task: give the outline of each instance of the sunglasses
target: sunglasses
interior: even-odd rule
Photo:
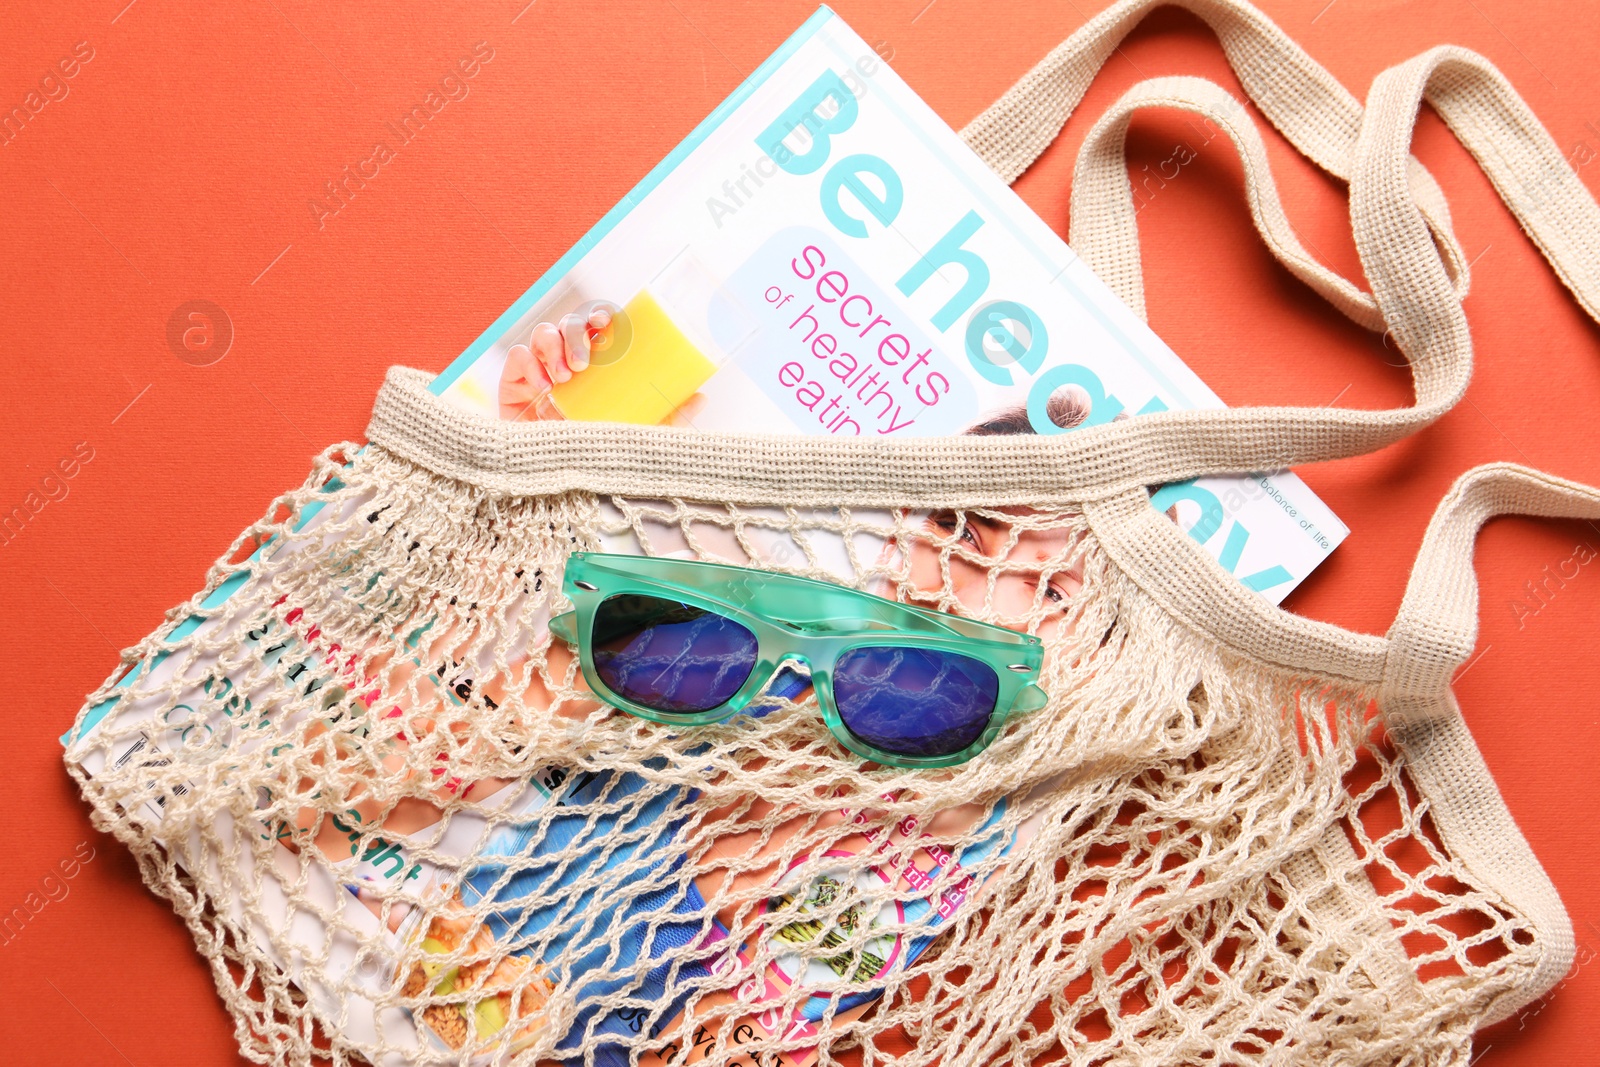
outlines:
[[[613,706],[649,720],[670,725],[702,725],[725,721],[748,706],[790,660],[806,665],[829,731],[851,752],[878,763],[907,768],[944,767],[962,763],[991,745],[1012,713],[1038,710],[1047,697],[1035,682],[1044,656],[1039,638],[985,623],[918,608],[842,586],[800,577],[721,564],[628,555],[573,553],[566,565],[563,590],[576,609],[550,621],[551,632],[577,648],[584,677],[593,691]]]

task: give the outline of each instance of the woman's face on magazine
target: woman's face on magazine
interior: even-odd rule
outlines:
[[[1008,509],[986,515],[940,511],[930,514],[923,525],[929,537],[914,539],[910,555],[911,599],[939,609],[943,593],[953,597],[973,615],[992,610],[1001,624],[1024,630],[1028,618],[1039,615],[1038,635],[1045,640],[1064,635],[1065,613],[1082,586],[1081,570],[1070,555],[1072,532],[1062,528],[1035,528],[1000,516],[1024,517],[1035,514],[1027,509]],[[941,569],[942,545],[948,545],[949,586],[947,590]],[[1005,563],[1005,570],[995,575],[992,598],[988,587],[994,563]]]

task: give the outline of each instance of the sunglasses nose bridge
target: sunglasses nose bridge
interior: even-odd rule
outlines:
[[[773,660],[774,673],[781,671],[786,665],[792,663],[803,664],[807,673],[811,673],[814,669],[812,661],[804,652],[797,649],[789,648],[779,652]]]
[[[785,647],[777,650],[768,660],[771,664],[771,669],[762,685],[762,690],[767,691],[776,686],[783,688],[783,679],[788,676],[803,680],[809,684],[814,678],[816,671],[813,661],[803,650],[793,647]]]

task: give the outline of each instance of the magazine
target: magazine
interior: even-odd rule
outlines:
[[[449,403],[493,417],[672,423],[704,429],[871,436],[1070,432],[1136,413],[1222,404],[836,15],[822,8],[432,385]],[[838,841],[839,857],[883,854],[865,874],[894,890],[894,915],[828,911],[845,887],[826,870],[752,867],[788,920],[760,929],[765,948],[729,935],[730,915],[703,922],[704,899],[562,900],[562,910],[593,913],[579,933],[543,934],[556,917],[538,905],[579,875],[649,879],[670,868],[677,801],[657,797],[623,834],[592,816],[563,823],[560,807],[626,796],[638,785],[623,773],[581,774],[533,759],[525,777],[465,780],[441,766],[431,795],[375,824],[370,800],[284,817],[283,794],[257,797],[258,816],[221,817],[215,829],[233,855],[206,854],[198,840],[168,842],[180,862],[266,867],[348,925],[336,932],[263,882],[256,938],[329,1026],[359,1045],[373,1041],[438,1056],[510,1029],[513,1050],[535,1039],[545,1021],[539,991],[606,983],[620,969],[649,964],[666,940],[695,947],[696,966],[649,973],[630,997],[672,1006],[665,1014],[628,1007],[571,1022],[568,1035],[673,1033],[677,1006],[724,975],[739,985],[707,996],[754,1005],[724,1042],[780,1037],[800,1045],[769,1062],[808,1067],[807,1039],[872,1007],[871,981],[916,958],[979,888],[965,869],[994,862],[1030,831],[995,808],[898,820],[891,795],[873,812],[840,807],[837,824],[863,827]],[[184,714],[107,752],[86,744],[114,700],[100,704],[64,742],[91,776],[111,762],[154,768],[187,760],[191,732],[226,736],[230,759],[318,713],[331,731],[362,715],[381,721],[378,678],[341,673],[340,657],[292,603],[265,614],[232,607],[244,573],[221,584],[172,637],[207,628],[236,639],[248,664],[187,664],[181,681],[163,656],[135,666],[118,685],[188,686]],[[1292,473],[1161,486],[1153,502],[1266,599],[1280,600],[1342,540],[1346,529]],[[469,709],[500,697],[428,633],[431,621],[397,614],[392,626],[407,653],[385,666],[436,688],[439,699]],[[638,530],[652,528],[651,551],[674,551],[682,516],[663,502],[607,500],[611,551],[645,552]],[[890,517],[857,513],[852,533],[807,556],[806,567],[853,579],[856,561],[892,553]],[[360,520],[361,500],[305,509],[293,536],[256,552],[339,554],[325,527]],[[772,949],[837,936],[809,914],[827,912],[854,927],[888,930],[865,951],[821,959]],[[487,941],[516,945],[487,975],[402,961]],[[748,537],[727,552],[731,561],[786,566],[783,523],[762,524],[758,508]],[[460,1003],[413,1012],[392,1006],[395,992],[476,990]],[[697,1062],[702,1037],[661,1043],[642,1061],[653,1065]],[[543,363],[552,326],[580,353],[563,375]],[[475,929],[451,921],[452,907],[493,902],[493,922]],[[382,768],[410,743],[361,726]],[[616,932],[591,976],[582,930]],[[158,821],[190,786],[151,796],[144,815]],[[648,937],[637,913],[671,905],[683,924],[652,922]],[[839,1001],[825,994],[840,981],[869,986]],[[295,691],[298,721],[279,711],[282,690]],[[525,647],[550,639],[538,626],[516,637]],[[396,885],[430,907],[394,905]],[[778,865],[782,832],[758,856]],[[816,1011],[790,993],[817,988]],[[536,860],[558,850],[567,860],[553,868]]]
[[[558,418],[689,425],[699,429],[875,437],[1004,432],[1061,433],[1155,410],[1221,407],[1223,402],[1076,256],[842,20],[824,7],[494,323],[431,386],[438,395],[467,411],[514,419]],[[1153,501],[1249,587],[1278,603],[1341,542],[1349,531],[1294,474],[1202,479],[1156,489]],[[588,366],[545,391],[520,389],[537,327],[598,310],[611,318],[594,336]]]

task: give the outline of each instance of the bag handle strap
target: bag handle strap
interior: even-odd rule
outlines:
[[[1394,699],[1429,700],[1446,693],[1452,677],[1474,649],[1478,632],[1478,588],[1472,558],[1477,531],[1491,518],[1502,515],[1600,520],[1600,490],[1514,463],[1496,463],[1476,467],[1461,476],[1441,502],[1425,534],[1401,606],[1390,632],[1384,685]]]
[[[1319,263],[1303,246],[1283,209],[1259,130],[1243,105],[1222,87],[1200,77],[1178,76],[1145,80],[1132,87],[1103,114],[1085,138],[1076,163],[1071,196],[1069,243],[1073,249],[1142,319],[1146,317],[1136,218],[1138,208],[1126,175],[1125,135],[1138,110],[1163,107],[1192,113],[1218,126],[1235,146],[1243,166],[1247,201],[1256,230],[1277,260],[1352,320],[1370,330],[1381,331],[1387,327],[1375,299],[1344,277]],[[1463,276],[1454,280],[1458,292],[1464,292]]]
[[[1387,411],[1280,407],[1150,415],[1129,436],[1142,438],[1150,481],[1271,469],[1374,451],[1431,423],[1460,400],[1471,374],[1471,339],[1460,301],[1468,279],[1441,194],[1407,150],[1423,98],[1439,108],[1587,311],[1600,319],[1600,210],[1529,109],[1488,62],[1461,48],[1438,48],[1386,73],[1375,82],[1367,110],[1257,10],[1240,0],[1182,0],[1215,28],[1241,81],[1274,124],[1320,166],[1350,181],[1352,225],[1373,296],[1319,264],[1300,245],[1281,210],[1254,124],[1236,100],[1201,79],[1159,79],[1135,87],[1104,116],[1085,142],[1073,188],[1071,244],[1138,311],[1144,306],[1134,206],[1122,149],[1127,123],[1140,106],[1181,107],[1218,122],[1240,149],[1256,225],[1279,260],[1352,319],[1375,330],[1386,324],[1414,369],[1416,405]],[[1003,176],[1014,176],[1049,143],[1115,45],[1154,4],[1154,0],[1125,0],[1081,28],[962,133]]]
[[[1451,678],[1472,652],[1478,631],[1478,586],[1472,560],[1477,534],[1488,519],[1501,515],[1600,520],[1600,490],[1512,463],[1480,465],[1462,476],[1443,499],[1426,532],[1398,615],[1389,632],[1380,701],[1385,710],[1390,736],[1403,755],[1414,783],[1425,798],[1444,847],[1482,884],[1495,892],[1536,929],[1540,953],[1532,975],[1488,1005],[1485,1024],[1507,1017],[1550,990],[1570,968],[1575,945],[1570,921],[1556,890],[1511,816],[1471,735],[1450,687]]]
[[[1088,22],[1025,74],[1008,92],[962,129],[961,136],[1006,182],[1012,182],[1053,142],[1102,66],[1144,17],[1159,6],[1180,6],[1206,21],[1216,34],[1241,85],[1271,123],[1305,156],[1332,176],[1348,182],[1354,169],[1355,148],[1363,120],[1362,104],[1350,92],[1264,14],[1244,0],[1121,0]],[[1405,163],[1415,200],[1437,239],[1460,297],[1465,298],[1469,282],[1468,261],[1452,230],[1446,198],[1429,171],[1409,155]]]
[[[1363,133],[1385,138],[1389,143],[1370,146],[1374,169],[1382,169],[1384,157],[1408,146],[1420,103],[1426,99],[1478,163],[1510,211],[1587,314],[1600,323],[1600,207],[1543,125],[1501,72],[1484,57],[1458,46],[1438,46],[1376,76],[1369,94],[1368,109],[1406,116],[1402,141],[1400,123],[1364,123]],[[1358,210],[1357,199],[1381,194],[1378,174],[1363,182],[1359,173],[1352,182],[1352,215]]]

